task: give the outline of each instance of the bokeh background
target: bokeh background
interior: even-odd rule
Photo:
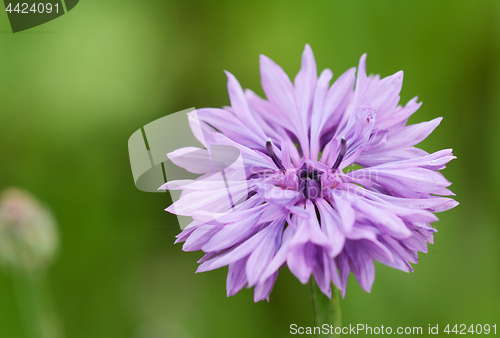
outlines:
[[[368,53],[368,72],[387,76],[404,69],[405,78],[401,96],[404,104],[417,94],[424,105],[411,119],[412,124],[443,115],[444,121],[420,147],[430,152],[452,147],[457,158],[444,170],[461,205],[440,215],[434,242],[410,275],[378,264],[372,293],[364,293],[351,275],[346,297],[342,302],[344,324],[399,327],[456,324],[500,324],[500,207],[500,1],[251,1],[110,1],[82,0],[69,14],[36,28],[12,35],[6,15],[0,13],[0,190],[10,186],[26,188],[50,208],[58,220],[61,242],[59,255],[47,273],[53,304],[64,327],[64,337],[125,337],[142,338],[181,337],[288,337],[290,324],[313,325],[308,285],[303,285],[285,269],[281,272],[269,302],[253,303],[251,289],[226,299],[225,283],[226,269],[195,275],[201,252],[185,253],[173,241],[179,229],[175,218],[162,210],[171,203],[166,195],[145,193],[135,189],[128,158],[127,139],[136,129],[162,116],[191,107],[218,107],[229,104],[223,70],[230,70],[245,87],[261,93],[258,68],[259,53],[271,57],[293,78],[299,69],[301,52],[307,42],[313,47],[319,69],[332,68],[335,78],[357,63],[362,53]],[[0,337],[26,337],[16,301],[12,275],[7,268],[0,271]]]

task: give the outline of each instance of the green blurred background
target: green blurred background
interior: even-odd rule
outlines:
[[[230,70],[244,86],[261,94],[258,66],[258,54],[265,54],[282,66],[292,79],[298,70],[305,42],[311,44],[320,70],[331,67],[336,77],[357,63],[362,53],[368,52],[368,72],[387,76],[402,69],[405,73],[402,104],[417,94],[424,105],[411,119],[412,124],[443,115],[443,123],[420,147],[430,152],[451,147],[458,159],[451,162],[445,172],[461,205],[440,215],[434,245],[429,246],[429,254],[421,254],[414,273],[407,274],[378,264],[372,294],[364,293],[351,275],[346,298],[342,301],[344,325],[362,323],[372,326],[419,326],[455,324],[500,324],[500,207],[500,1],[319,1],[315,2],[283,1],[230,2],[82,0],[69,14],[36,28],[12,35],[6,14],[0,15],[0,190],[13,185],[27,189],[53,210],[60,228],[61,249],[48,274],[54,304],[63,323],[66,337],[123,337],[144,338],[177,337],[288,337],[290,324],[313,325],[308,285],[303,285],[285,269],[281,272],[269,302],[253,303],[253,290],[246,290],[226,299],[225,269],[195,275],[201,252],[185,253],[173,241],[179,230],[175,218],[162,210],[170,203],[166,195],[145,193],[135,189],[128,158],[127,139],[136,129],[160,117],[190,107],[218,107],[229,104],[223,70]],[[0,338],[25,337],[15,297],[12,276],[6,269],[0,270]]]

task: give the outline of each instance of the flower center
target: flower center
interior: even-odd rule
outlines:
[[[305,163],[297,172],[297,176],[299,181],[298,188],[298,192],[306,199],[313,200],[320,196],[322,191],[321,176],[323,172],[315,168],[310,165]]]
[[[337,172],[346,154],[347,147],[345,138],[341,138],[340,145],[336,160],[330,170],[325,168],[321,169],[316,168],[314,163],[308,162],[304,163],[300,169],[287,172],[287,171],[281,160],[274,151],[271,139],[266,142],[266,150],[268,155],[281,173],[280,175],[270,177],[273,184],[288,189],[292,188],[298,191],[304,199],[314,200],[322,195],[323,184],[322,181],[322,175],[326,173],[328,177],[324,177],[323,182],[328,186],[331,184],[336,185],[334,176],[335,178],[337,176]]]

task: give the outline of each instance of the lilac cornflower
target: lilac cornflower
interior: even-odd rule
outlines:
[[[170,181],[159,189],[182,189],[181,198],[165,210],[179,215],[190,216],[194,219],[177,237],[177,242],[184,242],[183,251],[204,250],[197,273],[228,266],[227,296],[234,295],[244,287],[254,287],[254,301],[268,299],[280,268],[286,265],[302,284],[307,283],[312,274],[321,291],[331,298],[331,282],[345,295],[348,277],[352,271],[363,290],[370,292],[375,276],[374,261],[408,272],[413,270],[410,264],[418,261],[418,252],[427,252],[427,243],[432,243],[435,229],[429,224],[438,220],[434,213],[454,208],[458,203],[452,199],[436,195],[454,195],[447,187],[451,184],[439,171],[454,157],[450,148],[430,154],[414,146],[424,140],[437,126],[442,118],[407,126],[407,120],[421,105],[415,97],[404,106],[398,105],[403,76],[402,71],[382,79],[377,75],[366,76],[366,54],[361,57],[358,68],[350,68],[330,86],[333,73],[328,69],[323,70],[318,79],[315,59],[310,46],[306,45],[302,57],[301,68],[292,84],[282,68],[265,56],[260,56],[260,71],[262,87],[267,99],[263,99],[250,90],[243,90],[234,76],[226,71],[231,107],[199,109],[189,115],[193,133],[205,147],[216,145],[237,147],[243,159],[243,170],[234,170],[231,175],[240,179],[232,191],[230,204],[221,202],[228,190],[203,179],[212,175],[202,168],[196,156],[189,156],[196,148],[181,148],[167,155],[174,163],[192,172],[204,175],[187,186]]]

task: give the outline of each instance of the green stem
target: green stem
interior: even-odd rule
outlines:
[[[39,338],[43,337],[41,324],[39,300],[38,289],[35,284],[37,282],[31,276],[21,271],[15,271],[13,275],[13,279],[18,309],[28,338]]]
[[[321,337],[339,337],[340,335],[335,334],[335,327],[341,327],[340,295],[339,291],[334,285],[332,289],[332,298],[331,300],[325,295],[321,291],[312,277],[310,283],[313,309],[314,323],[315,327],[323,328],[324,323],[328,325],[329,336],[320,333],[316,336]]]
[[[49,291],[48,285],[46,285],[46,277],[44,273],[40,272],[36,274],[21,270],[13,272],[13,278],[16,294],[16,298],[19,311],[26,333],[27,337],[32,338],[63,338],[63,333],[62,323],[54,310]]]

